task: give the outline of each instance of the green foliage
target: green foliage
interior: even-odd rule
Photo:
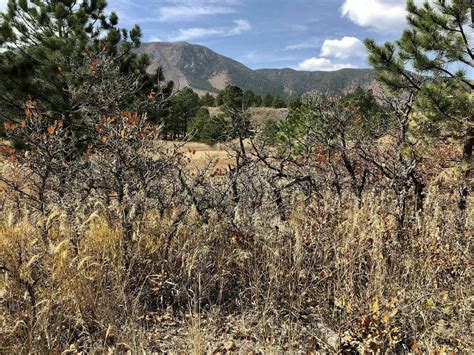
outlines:
[[[229,127],[225,120],[221,115],[217,116],[211,116],[207,108],[200,108],[197,112],[196,116],[190,123],[189,128],[188,128],[194,139],[201,142],[212,145],[220,141],[227,140]]]
[[[242,89],[236,86],[228,85],[225,89],[220,92],[217,98],[218,103],[220,103],[224,116],[230,119],[229,138],[239,138],[241,141],[251,136],[251,128],[250,115],[248,111],[248,107]]]
[[[260,138],[265,141],[272,142],[272,143],[276,142],[278,135],[283,126],[281,123],[273,121],[268,121],[265,125],[263,130],[260,135]]]
[[[262,107],[285,108],[287,105],[282,97],[268,93],[263,98],[259,95],[255,94],[252,90],[243,90],[237,86],[229,85],[221,91],[220,91],[216,98],[216,102],[217,106],[230,106],[233,110],[240,109],[247,109],[251,107]]]
[[[388,133],[392,126],[389,116],[385,114],[385,110],[376,100],[371,92],[360,89],[344,96],[326,96],[308,97],[302,100],[299,107],[289,111],[288,118],[284,121],[267,124],[264,133],[264,137],[276,143],[278,147],[289,150],[298,155],[308,142],[315,142],[330,147],[343,140],[347,143],[367,139],[372,140],[384,134]]]
[[[245,107],[256,107],[258,102],[258,97],[254,92],[250,90],[246,90],[243,94],[243,103]]]
[[[288,102],[288,109],[292,110],[296,110],[300,108],[302,104],[302,99],[299,97],[292,97]]]
[[[161,70],[151,76],[145,72],[149,62],[147,55],[138,56],[132,51],[140,45],[141,31],[137,25],[129,31],[117,27],[118,19],[116,13],[104,14],[107,4],[105,0],[91,1],[55,1],[37,0],[33,2],[13,0],[8,3],[7,11],[0,15],[0,46],[2,50],[0,56],[0,120],[19,120],[24,110],[24,104],[29,98],[38,103],[39,109],[52,119],[62,118],[66,124],[80,129],[83,124],[83,117],[78,111],[78,103],[73,100],[72,93],[91,79],[95,59],[113,58],[120,61],[121,73],[137,75],[141,82],[139,95],[147,95],[151,90],[158,91],[156,83],[163,79]],[[125,102],[121,105],[125,108],[129,102]]]
[[[287,105],[283,99],[279,96],[274,96],[272,101],[272,105],[271,106],[275,108],[283,108],[287,107]]]
[[[141,31],[137,26],[128,31],[118,28],[118,18],[116,14],[105,15],[106,1],[13,1],[9,2],[6,13],[0,14],[0,123],[19,123],[28,113],[27,106],[33,103],[48,124],[60,119],[77,139],[74,148],[75,153],[82,151],[91,143],[90,129],[102,117],[129,111],[145,113],[152,117],[163,98],[171,95],[173,83],[160,86],[164,78],[160,68],[152,76],[146,72],[149,62],[147,55],[136,55],[135,50],[140,45]],[[22,141],[13,141],[16,147],[26,148]]]
[[[175,95],[171,100],[169,109],[166,115],[163,119],[164,131],[167,136],[172,139],[184,135],[188,132],[188,124],[196,115],[201,105],[201,101],[197,93],[194,92],[191,88],[187,87]]]
[[[400,40],[394,43],[387,43],[382,46],[377,45],[374,40],[366,40],[366,46],[370,53],[369,62],[378,72],[378,79],[394,92],[413,91],[417,93],[418,114],[416,123],[426,133],[437,135],[444,135],[462,140],[464,144],[464,157],[469,160],[472,154],[473,134],[473,105],[471,95],[474,86],[467,76],[467,72],[474,68],[474,56],[472,38],[469,32],[471,10],[467,1],[456,0],[450,1],[440,0],[425,2],[423,6],[417,7],[413,0],[409,0],[407,5],[409,26],[404,32]]]
[[[265,107],[272,107],[273,105],[274,99],[272,95],[268,93],[263,97],[262,102],[262,106]]]
[[[206,93],[201,99],[201,106],[208,107],[214,107],[215,105],[215,98],[210,93]]]
[[[219,93],[217,101],[223,107],[224,111],[233,111],[242,109],[244,106],[244,98],[242,89],[236,86],[229,85]]]

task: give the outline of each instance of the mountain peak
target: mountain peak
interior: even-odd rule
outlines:
[[[175,81],[179,89],[188,86],[201,93],[207,92],[216,93],[228,84],[236,85],[244,89],[249,89],[260,95],[268,93],[284,97],[299,96],[309,92],[346,92],[351,90],[355,87],[362,87],[367,88],[372,87],[376,76],[375,71],[370,69],[343,69],[331,72],[319,72],[298,71],[293,68],[252,70],[241,63],[225,56],[221,55],[202,45],[191,44],[187,42],[151,42],[142,44],[140,52],[149,54],[152,63],[149,70],[154,72],[160,65],[163,69],[166,79]]]

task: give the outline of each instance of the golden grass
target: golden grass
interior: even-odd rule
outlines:
[[[78,251],[71,246],[71,229],[60,213],[50,217],[52,245],[48,251],[42,243],[39,229],[27,216],[15,223],[5,212],[0,223],[0,264],[3,268],[0,286],[0,352],[4,353],[121,352],[181,351],[199,353],[217,351],[358,351],[473,352],[471,308],[473,299],[472,278],[472,225],[461,231],[455,199],[445,184],[437,183],[430,186],[424,212],[418,214],[400,236],[396,231],[390,194],[369,196],[360,210],[350,196],[346,196],[342,210],[337,210],[330,195],[307,206],[296,204],[287,223],[273,218],[271,211],[262,210],[257,216],[241,211],[235,223],[216,214],[206,224],[190,211],[181,221],[179,228],[173,233],[173,210],[162,217],[150,210],[140,238],[136,243],[130,269],[125,271],[122,255],[120,227],[108,225],[100,214],[86,223]],[[172,232],[169,257],[163,259],[163,248]]]
[[[208,165],[209,161],[213,161],[216,169],[224,170],[231,166],[235,165],[235,158],[232,152],[232,146],[237,144],[237,140],[225,143],[218,143],[212,146],[204,143],[194,142],[188,142],[182,145],[180,151],[188,160],[190,169],[196,169],[203,168]],[[245,147],[250,150],[252,145],[247,140],[245,143]],[[165,144],[171,146],[176,143],[170,142],[162,142],[159,144]]]

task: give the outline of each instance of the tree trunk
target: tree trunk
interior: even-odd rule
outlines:
[[[460,186],[459,195],[458,206],[462,214],[462,218],[464,221],[465,213],[467,206],[467,201],[469,196],[472,189],[473,182],[472,175],[472,154],[474,139],[474,129],[471,125],[466,136],[463,147],[463,163],[465,167],[464,180],[461,187]]]

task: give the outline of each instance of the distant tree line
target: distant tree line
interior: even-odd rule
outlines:
[[[233,138],[229,128],[231,112],[236,110],[245,111],[252,107],[285,108],[295,109],[301,106],[301,99],[297,97],[291,99],[287,102],[279,96],[268,94],[261,96],[256,94],[251,90],[243,90],[236,86],[228,85],[215,96],[207,93],[201,97],[194,91],[188,87],[178,92],[172,96],[165,107],[155,113],[155,121],[163,125],[165,138],[173,140],[186,135],[192,135],[192,139],[212,144],[216,142]],[[218,115],[211,115],[209,111],[210,107],[220,108]]]

